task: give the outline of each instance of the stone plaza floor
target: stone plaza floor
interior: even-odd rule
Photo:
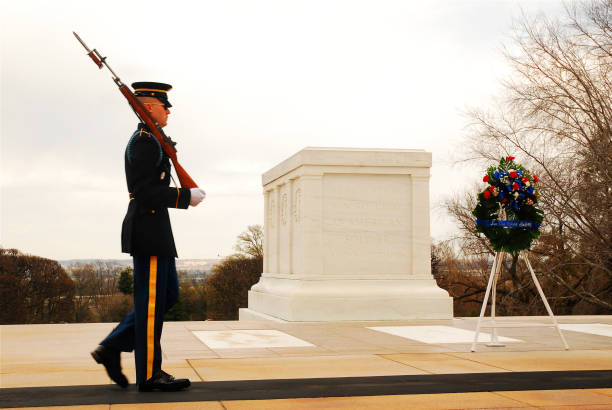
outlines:
[[[497,329],[504,347],[488,347],[490,329],[484,328],[475,353],[470,351],[477,318],[457,318],[450,320],[395,322],[317,322],[243,321],[165,322],[162,339],[163,369],[177,377],[189,377],[194,383],[188,391],[173,393],[138,393],[133,384],[124,390],[111,383],[102,367],[94,362],[89,353],[115,325],[111,323],[0,326],[0,408],[69,406],[92,409],[147,408],[260,409],[341,408],[345,409],[474,408],[575,408],[612,409],[612,316],[558,316],[570,350],[565,350],[554,328],[534,327],[539,323],[550,323],[550,318],[544,317],[497,318],[501,324],[522,324],[526,326]],[[135,376],[133,354],[123,353],[122,362],[127,378],[133,383]]]

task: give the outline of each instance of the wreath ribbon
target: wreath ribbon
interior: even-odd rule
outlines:
[[[494,220],[486,219],[484,220],[476,219],[476,224],[481,226],[490,227],[518,228],[531,229],[536,229],[542,225],[533,221],[517,220]]]

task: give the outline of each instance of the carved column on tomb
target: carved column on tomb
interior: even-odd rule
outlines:
[[[427,276],[431,275],[431,247],[430,224],[429,197],[429,169],[426,175],[412,175],[412,195],[414,199],[413,203],[412,216],[413,223],[412,228],[412,232],[411,251],[413,256],[412,260],[412,270],[413,274]]]

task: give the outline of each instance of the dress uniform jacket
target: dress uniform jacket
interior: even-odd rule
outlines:
[[[145,125],[141,123],[127,145],[125,155],[125,169],[127,184],[130,195],[129,206],[122,225],[122,252],[140,256],[151,255],[173,257],[177,257],[168,211],[168,208],[179,208],[186,209],[190,202],[190,190],[176,187],[169,187],[171,166],[169,158],[162,149],[161,145]]]

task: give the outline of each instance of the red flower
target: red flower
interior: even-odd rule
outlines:
[[[512,186],[514,191],[518,191],[519,190],[519,186],[518,183],[514,182]]]
[[[488,190],[484,192],[484,195],[485,199],[489,199],[491,196],[491,194]]]
[[[512,178],[516,178],[518,177],[518,173],[517,175],[516,171],[513,171],[509,173],[509,176]]]
[[[486,174],[483,178],[483,182],[488,182],[489,180],[489,176],[487,175]]]
[[[521,180],[523,183],[528,182],[528,178],[527,177],[523,177]]]
[[[492,194],[493,192],[494,194],[495,188],[494,186],[490,186],[489,190]]]
[[[511,161],[515,159],[516,158],[512,156],[508,156],[506,159],[507,161]]]
[[[500,202],[505,203],[506,203],[508,199],[506,198],[505,198]]]
[[[533,175],[533,177],[534,183],[538,183],[539,180],[537,176],[535,175]]]

